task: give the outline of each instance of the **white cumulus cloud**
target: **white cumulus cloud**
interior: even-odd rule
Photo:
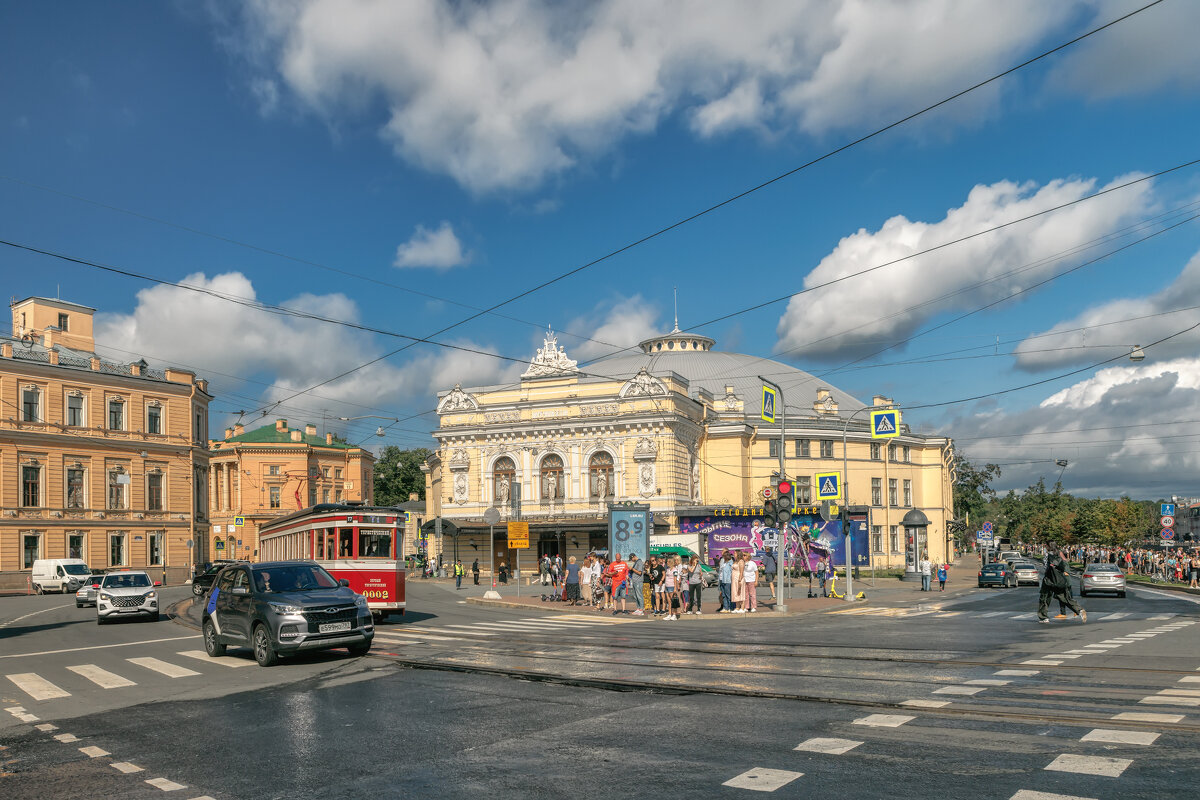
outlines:
[[[589,312],[572,320],[565,329],[571,333],[588,338],[570,346],[571,337],[564,337],[562,341],[568,345],[568,355],[582,362],[609,355],[624,348],[630,347],[647,338],[663,332],[657,325],[658,308],[638,294],[631,296],[621,296],[600,302]]]
[[[425,267],[443,270],[469,263],[472,255],[465,251],[461,242],[449,222],[444,221],[434,230],[419,224],[410,240],[398,246],[394,266],[402,268]]]
[[[969,309],[1006,297],[1085,259],[1087,251],[1065,262],[1054,258],[1104,235],[1153,206],[1150,182],[1145,182],[917,257],[792,298],[778,324],[779,349],[791,355],[830,359],[873,352],[913,333],[925,322],[942,312]],[[1095,179],[1061,179],[1042,185],[1006,181],[973,187],[963,205],[950,209],[942,219],[931,222],[915,221],[899,215],[885,221],[877,231],[862,229],[846,237],[805,277],[804,286],[810,288],[1079,199],[1100,189]],[[1108,187],[1128,182],[1131,175],[1114,180]]]

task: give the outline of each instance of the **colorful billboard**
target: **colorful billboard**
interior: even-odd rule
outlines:
[[[766,550],[778,551],[779,530],[765,526],[762,517],[705,515],[679,518],[680,533],[698,536],[706,545],[706,559],[710,564],[718,560],[724,550],[751,550],[759,557]],[[800,568],[815,569],[822,558],[831,558],[836,565],[845,565],[845,542],[840,520],[825,522],[817,514],[796,514],[789,524],[787,555],[789,564],[794,558]],[[869,566],[867,520],[851,518],[853,566]]]

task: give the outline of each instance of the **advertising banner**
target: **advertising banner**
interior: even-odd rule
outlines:
[[[609,505],[609,551],[610,557],[618,553],[628,561],[629,553],[636,553],[638,557],[644,560],[648,554],[651,517],[648,505],[630,507]]]
[[[718,560],[724,550],[750,550],[760,559],[765,550],[778,551],[780,531],[765,526],[762,519],[748,516],[696,516],[679,518],[680,533],[698,536],[706,543],[706,559],[711,565]],[[789,564],[794,562],[801,569],[815,569],[820,560],[832,558],[836,565],[845,565],[845,541],[840,520],[822,521],[818,514],[801,513],[793,516],[788,526],[787,559]],[[869,565],[869,554],[865,520],[851,520],[853,565]]]

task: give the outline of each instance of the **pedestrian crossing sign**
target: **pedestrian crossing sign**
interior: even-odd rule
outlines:
[[[900,413],[898,409],[886,409],[871,412],[871,434],[873,438],[891,438],[900,435]]]
[[[821,501],[828,500],[841,500],[841,472],[829,472],[827,473],[818,473],[814,476],[817,488],[817,499]]]
[[[764,385],[761,418],[768,423],[775,423],[776,419],[776,407],[777,393],[775,389]]]

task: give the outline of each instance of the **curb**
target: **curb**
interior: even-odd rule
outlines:
[[[522,609],[555,613],[594,613],[600,618],[606,616],[601,612],[592,612],[588,606],[564,606],[560,603],[547,603],[540,605],[502,600],[491,600],[475,597],[465,599],[466,603],[485,607]],[[804,610],[781,612],[761,610],[753,615],[736,615],[752,619],[780,619],[812,613],[820,613],[828,609],[824,606]],[[693,622],[718,621],[726,617],[733,618],[735,615],[724,615],[713,612],[698,616],[681,616],[678,621]],[[647,615],[642,620],[654,619],[654,617]]]
[[[1188,586],[1183,586],[1175,584],[1161,584],[1148,581],[1136,580],[1130,580],[1128,583],[1139,587],[1177,592],[1187,594],[1200,596],[1200,589],[1193,589]]]

